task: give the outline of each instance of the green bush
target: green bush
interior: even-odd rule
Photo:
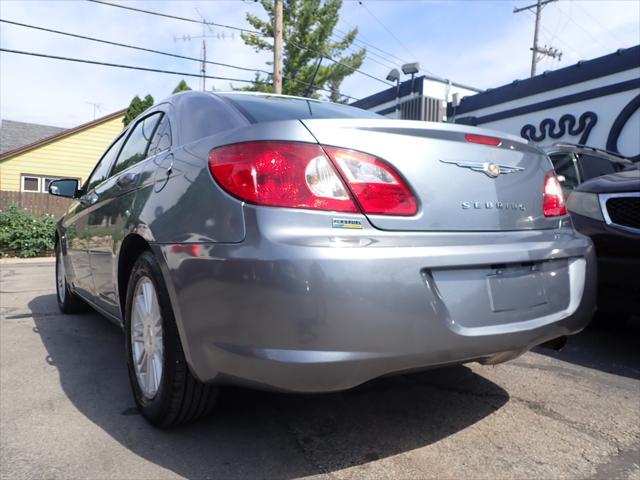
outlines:
[[[12,254],[24,257],[32,257],[51,252],[54,248],[55,220],[52,215],[44,215],[38,218],[15,205],[9,205],[7,209],[0,212],[0,255]]]

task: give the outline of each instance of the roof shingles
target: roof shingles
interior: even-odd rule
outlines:
[[[7,120],[3,119],[0,124],[0,155],[6,152],[11,151],[36,142],[45,138],[53,136],[65,130],[64,128],[30,123]]]

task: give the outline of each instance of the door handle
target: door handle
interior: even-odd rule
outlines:
[[[122,175],[116,180],[116,184],[121,187],[127,187],[133,184],[134,184],[138,177],[138,173],[128,172]]]

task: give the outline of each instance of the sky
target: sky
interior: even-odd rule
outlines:
[[[513,8],[530,5],[536,0],[344,0],[335,35],[358,27],[358,40],[367,43],[368,56],[360,70],[376,78],[355,73],[343,81],[342,92],[359,99],[387,88],[383,81],[390,69],[412,61],[420,62],[421,72],[482,89],[495,87],[529,76],[535,15],[530,12],[513,13]],[[72,127],[126,107],[133,96],[150,94],[158,101],[167,96],[183,77],[193,89],[200,89],[200,78],[69,62],[0,52],[0,118],[66,127]],[[0,19],[199,58],[202,44],[202,25],[145,14],[81,0],[0,0]],[[563,52],[561,61],[545,58],[538,65],[538,72],[553,70],[611,53],[618,49],[640,44],[640,0],[560,0],[543,7],[539,44],[552,46]],[[0,22],[0,48],[197,74],[201,71],[199,63],[35,30]],[[252,0],[228,0],[198,1],[117,1],[128,6],[244,28],[251,28],[245,17],[249,12],[266,19],[266,14],[259,3]],[[207,59],[239,66],[269,70],[270,53],[257,53],[243,42],[236,31],[219,27],[206,28]],[[207,65],[207,75],[250,80],[254,73],[220,66]],[[245,84],[224,80],[206,80],[206,89],[228,90]]]

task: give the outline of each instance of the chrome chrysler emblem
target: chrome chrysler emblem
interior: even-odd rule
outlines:
[[[453,164],[463,168],[470,168],[471,170],[485,173],[488,177],[495,178],[501,174],[505,174],[517,172],[525,170],[523,167],[519,167],[501,164],[497,164],[492,162],[483,162],[461,161],[454,161],[440,160],[441,163]]]

